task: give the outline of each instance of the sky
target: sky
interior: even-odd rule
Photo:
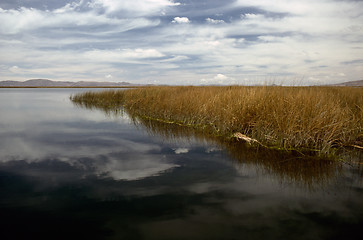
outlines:
[[[128,82],[136,84],[202,85],[211,84],[237,84],[244,85],[267,84],[290,85],[316,85],[358,80],[363,80],[363,0],[174,0],[0,0],[0,80],[17,80],[22,81],[34,78],[44,78],[60,81],[87,81]]]

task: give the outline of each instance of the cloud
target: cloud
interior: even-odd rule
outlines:
[[[0,123],[6,127],[0,126],[0,133],[4,138],[0,143],[0,163],[3,167],[7,163],[17,164],[22,162],[44,164],[48,166],[49,162],[62,162],[81,172],[82,177],[89,176],[110,177],[116,180],[136,180],[161,174],[178,166],[167,158],[158,143],[145,142],[145,136],[137,131],[129,124],[133,121],[126,115],[119,115],[114,119],[105,119],[104,112],[74,109],[69,105],[64,103],[62,99],[68,98],[69,93],[52,93],[52,101],[44,101],[50,97],[46,95],[38,96],[35,101],[41,101],[48,110],[40,109],[30,109],[27,105],[32,105],[26,95],[22,96],[15,102],[10,101],[8,114],[0,115]],[[24,120],[24,113],[27,117],[25,125]],[[31,174],[30,170],[24,174]]]
[[[85,62],[87,58],[90,61],[116,62],[128,61],[129,60],[131,61],[139,59],[155,58],[159,58],[164,56],[164,54],[163,54],[158,51],[154,49],[117,49],[115,50],[94,50],[85,52],[84,54]]]
[[[170,170],[179,166],[175,164],[166,162],[165,160],[153,156],[149,156],[146,154],[133,154],[132,158],[127,158],[122,157],[118,158],[109,157],[106,161],[94,161],[93,166],[95,169],[95,174],[99,176],[105,176],[113,178],[115,180],[126,180],[131,181],[159,175],[168,170]]]
[[[189,149],[187,148],[178,148],[173,151],[177,154],[182,154],[190,152],[189,151]]]
[[[190,23],[190,20],[186,17],[175,17],[172,22],[175,23],[184,24],[182,23],[186,24],[184,23]]]
[[[77,3],[78,2],[67,3],[64,7],[58,8],[57,8],[52,12],[56,13],[60,13],[71,12],[76,10],[82,6],[84,2],[83,0],[82,0]]]
[[[231,84],[235,84],[235,79],[219,73],[220,74],[218,74],[211,78],[205,78],[201,79],[201,83],[204,84],[216,84],[220,85]]]
[[[222,74],[217,74],[214,78],[214,80],[221,81],[229,79],[228,78],[228,77]]]
[[[108,0],[95,0],[89,3],[90,8],[98,9],[100,8],[105,9],[108,14],[118,12],[122,12],[128,15],[135,16],[156,15],[161,14],[164,9],[168,7],[177,6],[181,3],[176,3],[172,1],[166,0],[134,0],[130,1]]]
[[[321,12],[319,13],[325,12],[320,9],[316,9],[317,6],[325,6],[330,8],[331,1],[320,1],[308,0],[304,1],[292,0],[287,1],[283,0],[274,0],[276,1],[262,0],[257,1],[249,0],[237,0],[235,4],[238,6],[251,7],[257,7],[261,9],[273,12],[283,12],[295,14],[303,14],[315,12]]]
[[[217,82],[222,80],[213,78],[220,74],[230,77],[229,81],[243,84],[247,82],[261,83],[268,78],[300,78],[311,79],[316,84],[360,79],[363,71],[359,64],[346,64],[360,60],[363,53],[362,43],[363,2],[359,1],[308,0],[303,2],[295,0],[281,1],[253,0],[212,2],[200,10],[201,3],[193,0],[188,4],[181,4],[177,1],[153,0],[118,1],[113,0],[87,0],[64,4],[61,8],[59,2],[47,10],[29,1],[26,6],[16,5],[12,8],[0,9],[0,50],[2,54],[0,74],[5,79],[36,77],[43,74],[54,79],[86,79],[103,80],[110,72],[115,79],[124,76],[124,80],[145,82],[157,80],[161,83],[174,84],[198,84],[202,78],[207,82]],[[12,66],[18,66],[17,71],[10,71]]]
[[[35,9],[22,8],[18,10],[4,10],[0,8],[0,20],[3,24],[0,25],[0,32],[7,34],[14,34],[24,30],[29,30],[33,29],[40,24],[44,24],[45,17],[45,13]]]
[[[241,20],[238,24],[238,29],[248,34],[276,34],[280,35],[284,33],[297,34],[313,37],[325,37],[328,39],[335,39],[337,38],[346,39],[352,34],[350,27],[354,28],[359,21],[363,21],[362,11],[360,10],[363,6],[363,2],[359,1],[337,1],[333,0],[315,1],[311,0],[305,1],[300,1],[296,0],[286,1],[282,0],[272,1],[265,0],[259,1],[248,0],[244,1],[240,0],[235,2],[235,7],[256,7],[260,9],[259,13],[248,12],[241,15]],[[354,35],[357,37],[357,31]]]
[[[210,18],[206,18],[206,21],[209,23],[216,24],[225,23],[225,21],[223,20],[217,20]]]
[[[157,58],[162,57],[165,55],[154,49],[124,49],[126,50],[122,50],[127,58]]]
[[[36,162],[41,163],[54,158],[53,156],[59,156],[57,160],[68,164],[76,169],[84,171],[84,175],[95,175],[101,177],[110,177],[116,180],[125,180],[132,181],[158,175],[179,166],[169,162],[158,155],[149,154],[148,150],[159,151],[159,146],[142,144],[136,142],[132,142],[126,139],[116,139],[109,131],[107,136],[101,134],[97,141],[100,141],[95,152],[95,145],[87,146],[79,146],[80,141],[86,141],[78,137],[67,140],[79,145],[76,147],[70,147],[66,153],[57,141],[50,140],[46,143],[36,137],[31,141],[27,141],[12,135],[5,141],[0,144],[2,147],[7,146],[7,151],[1,153],[1,164],[8,162],[19,161],[26,159],[28,163]],[[86,161],[82,161],[84,158],[84,151],[90,154]],[[57,137],[64,137],[68,138],[74,136],[65,136],[56,131]],[[109,142],[110,146],[102,146],[102,141]],[[88,131],[87,135],[92,139],[94,133]],[[37,151],[47,145],[46,151]],[[74,133],[76,129],[67,129]],[[115,151],[116,147],[119,152]],[[135,148],[132,146],[138,146]]]
[[[138,28],[157,25],[160,22],[145,19],[143,18],[133,18],[121,19],[109,17],[105,15],[100,15],[93,11],[81,12],[74,11],[74,9],[70,9],[65,10],[64,8],[52,11],[43,11],[35,9],[22,8],[18,10],[4,10],[0,8],[0,21],[4,23],[0,27],[0,33],[5,34],[13,34],[29,32],[33,32],[40,29],[45,29],[49,31],[55,28],[71,29],[73,32],[75,28],[79,30],[82,29],[90,32],[98,26],[103,27],[97,30],[105,33],[110,27],[116,31],[120,32]]]
[[[9,68],[9,72],[10,71],[14,73],[18,72],[20,70],[18,66],[13,66]]]

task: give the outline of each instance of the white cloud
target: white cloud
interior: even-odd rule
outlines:
[[[295,0],[276,0],[272,1],[268,0],[261,0],[257,1],[251,0],[237,0],[236,5],[241,6],[257,7],[267,11],[289,13],[301,15],[314,12],[314,13],[318,12],[323,13],[327,8],[324,9],[320,7],[326,7],[331,8],[332,1],[321,1],[307,0],[303,1]],[[337,4],[336,0],[334,4]]]
[[[227,80],[228,78],[228,77],[222,74],[217,74],[214,78],[214,80],[221,81]]]
[[[120,32],[143,27],[154,26],[159,25],[159,20],[148,20],[144,18],[130,18],[120,19],[98,14],[92,11],[82,12],[78,12],[71,8],[63,8],[52,11],[43,11],[31,8],[22,8],[18,10],[4,10],[0,8],[0,22],[3,22],[0,26],[0,33],[5,34],[14,34],[28,32],[33,32],[39,29],[46,28],[50,29],[75,27],[79,29],[86,27],[105,26],[112,27],[115,31]],[[102,31],[107,32],[107,28]]]
[[[171,22],[176,23],[182,24],[185,23],[190,23],[190,20],[186,17],[175,17],[173,21]]]
[[[4,10],[0,8],[0,22],[2,23],[0,26],[0,32],[7,34],[14,34],[27,29],[33,29],[40,24],[44,24],[45,17],[45,13],[39,10],[33,9],[22,8],[18,10]]]
[[[57,13],[62,13],[75,11],[76,9],[82,6],[83,2],[83,0],[81,0],[81,1],[77,3],[78,2],[67,3],[64,7],[57,9],[56,9],[52,12]]]
[[[63,162],[76,169],[82,169],[85,175],[104,177],[110,177],[116,180],[131,180],[141,179],[161,174],[179,166],[165,159],[160,152],[160,146],[155,144],[136,142],[127,138],[127,134],[123,139],[113,135],[113,130],[101,129],[96,127],[91,129],[76,128],[69,123],[73,123],[68,119],[81,119],[89,124],[93,124],[100,121],[105,121],[104,114],[100,112],[94,112],[86,114],[82,114],[74,111],[58,111],[65,105],[60,103],[62,100],[55,97],[52,103],[55,107],[49,110],[54,119],[58,120],[62,119],[65,124],[62,129],[46,124],[49,122],[46,117],[42,112],[36,109],[31,111],[25,108],[19,111],[19,106],[14,106],[7,116],[1,116],[1,122],[7,123],[7,128],[0,128],[1,133],[5,134],[9,137],[0,142],[0,163],[6,163],[17,159],[21,160],[25,158],[28,163],[32,163],[46,161],[55,156],[59,156],[58,160]],[[64,151],[64,146],[57,141],[48,141],[41,138],[36,138],[41,134],[45,135],[52,134],[59,134],[61,141],[71,140],[78,143],[84,142],[96,136],[100,142],[104,141],[112,144],[101,144],[96,148],[87,144],[77,147],[71,147]],[[21,137],[26,131],[27,136],[33,137],[34,141],[26,141],[26,139]],[[130,121],[129,117],[117,116],[118,121]],[[87,161],[78,161],[84,157],[86,151],[90,156]],[[22,114],[26,114],[27,118],[27,125],[23,123]],[[64,133],[73,133],[65,137]],[[150,154],[151,151],[160,154]],[[38,119],[44,119],[44,122]]]
[[[115,180],[125,180],[130,181],[142,179],[149,177],[160,175],[166,171],[180,166],[170,163],[166,162],[157,158],[154,159],[144,155],[140,154],[136,159],[132,158],[132,160],[128,159],[114,159],[110,157],[107,162],[96,162],[94,163],[96,175],[112,177]]]
[[[161,83],[189,84],[198,83],[199,78],[210,84],[238,83],[263,81],[270,77],[285,78],[301,76],[319,83],[361,79],[363,69],[358,61],[363,54],[363,26],[363,1],[350,1],[314,0],[300,1],[295,0],[257,1],[248,0],[237,1],[218,10],[210,9],[210,15],[215,17],[207,18],[196,9],[189,9],[192,17],[204,20],[206,25],[183,16],[179,10],[177,1],[151,0],[118,1],[114,0],[94,0],[88,6],[86,1],[79,1],[51,11],[44,11],[33,8],[0,9],[0,67],[0,74],[5,79],[24,78],[48,75],[53,78],[76,79],[92,78],[102,80],[109,74],[119,80],[123,70],[122,77],[147,82],[157,80]],[[232,17],[228,21],[218,20],[221,16],[227,17],[227,13],[223,11],[234,7],[253,7],[250,13]],[[166,23],[162,14],[168,17],[177,16],[172,20],[173,24]],[[255,8],[263,10],[257,15]]]
[[[18,66],[13,66],[9,68],[9,71],[15,73],[20,71],[18,70],[20,70]]]
[[[246,19],[262,19],[265,17],[261,14],[247,13],[246,13],[242,15],[241,14],[241,18]]]
[[[349,26],[362,21],[361,9],[363,8],[363,2],[359,1],[337,1],[329,0],[319,1],[309,0],[305,1],[293,0],[278,0],[274,1],[264,0],[259,1],[247,0],[240,0],[235,3],[240,7],[254,6],[262,9],[268,12],[282,13],[281,17],[273,18],[273,13],[269,18],[261,14],[247,13],[241,16],[244,24],[250,31],[291,31],[309,34],[342,34],[342,31]]]
[[[201,83],[204,84],[218,84],[223,85],[234,84],[236,83],[234,78],[229,77],[223,74],[217,73],[214,77],[210,78],[205,78],[201,79]]]
[[[114,50],[94,50],[85,52],[84,55],[85,61],[98,62],[102,61],[103,62],[116,62],[114,63],[121,62],[127,62],[140,59],[153,58],[159,58],[164,56],[164,54],[154,49],[118,49]]]
[[[155,49],[141,49],[137,48],[139,49],[126,49],[122,50],[123,53],[125,57],[130,58],[159,58],[164,56],[165,55]]]
[[[177,6],[181,3],[176,3],[172,1],[168,0],[134,0],[130,1],[110,0],[94,0],[88,5],[94,9],[101,8],[105,9],[107,13],[119,12],[119,11],[132,13],[133,16],[138,15],[145,15],[162,14],[163,10],[168,7]]]
[[[189,149],[187,148],[178,148],[173,151],[177,154],[182,154],[190,152],[189,151]]]
[[[217,20],[210,18],[208,18],[205,20],[209,23],[216,24],[225,23],[224,20]]]

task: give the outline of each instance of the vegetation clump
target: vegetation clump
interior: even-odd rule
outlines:
[[[293,87],[271,86],[252,87],[240,86],[207,86],[199,87],[191,86],[179,87],[161,86],[124,90],[111,90],[100,92],[90,92],[78,94],[71,96],[71,100],[76,103],[110,110],[123,108],[132,116],[145,118],[194,127],[218,135],[226,137],[241,136],[252,139],[261,145],[283,149],[303,149],[316,150],[322,153],[327,153],[338,147],[349,147],[360,148],[363,144],[363,88],[343,87]]]

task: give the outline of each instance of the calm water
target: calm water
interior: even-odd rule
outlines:
[[[287,156],[272,152],[252,151],[237,143],[230,144],[195,133],[190,129],[132,119],[126,114],[114,114],[95,109],[88,109],[73,105],[69,98],[70,94],[86,90],[79,89],[0,89],[0,239],[68,239],[73,236],[82,239],[361,239],[363,235],[363,189],[361,156],[355,158],[356,165],[340,164],[335,162],[304,159],[293,155]]]

